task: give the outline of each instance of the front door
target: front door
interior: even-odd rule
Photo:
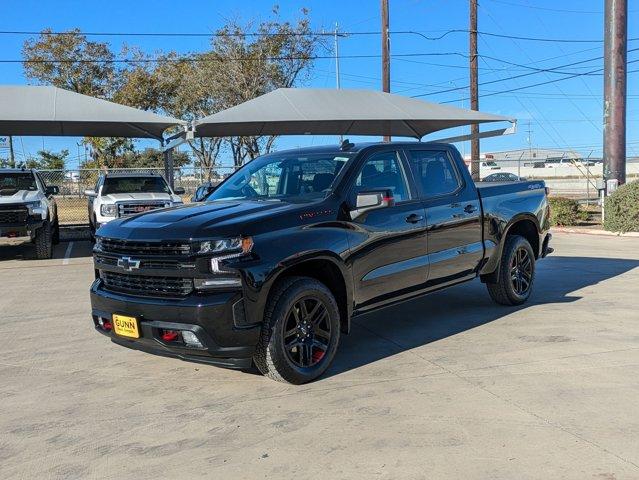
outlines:
[[[372,152],[361,165],[351,190],[351,196],[353,200],[359,191],[387,189],[392,190],[394,201],[393,206],[370,211],[353,221],[354,230],[351,260],[353,274],[356,309],[364,310],[371,306],[417,289],[426,282],[428,274],[428,266],[424,210],[408,172],[408,166],[396,149]]]
[[[450,152],[445,149],[422,147],[408,150],[411,168],[422,198],[426,214],[426,225],[428,233],[428,256],[430,267],[428,285],[434,288],[474,276],[483,258],[483,248],[480,204],[474,183],[468,183],[454,162]]]

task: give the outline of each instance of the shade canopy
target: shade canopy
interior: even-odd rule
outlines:
[[[0,135],[10,135],[27,136],[32,135],[55,136],[85,136],[108,137],[149,138],[161,139],[164,131],[169,127],[186,123],[180,120],[80,94],[50,86],[0,86]]]
[[[282,88],[204,118],[196,122],[195,136],[205,137],[264,135],[336,134],[347,135],[384,135],[420,138],[430,133],[454,127],[490,122],[515,121],[510,118],[438,104],[373,90],[331,89],[308,89]]]

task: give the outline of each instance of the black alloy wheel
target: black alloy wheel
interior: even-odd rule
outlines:
[[[287,315],[284,330],[282,337],[285,351],[289,360],[296,366],[305,368],[314,366],[323,359],[328,349],[331,337],[331,326],[327,308],[321,299],[313,295],[309,295],[299,300],[292,305]]]
[[[532,283],[533,268],[532,267],[533,261],[531,258],[527,249],[523,247],[519,247],[515,252],[512,258],[510,271],[512,286],[515,293],[521,296],[525,296],[530,288]]]
[[[531,294],[535,276],[535,254],[528,240],[518,235],[510,235],[506,237],[498,268],[493,277],[486,281],[487,288],[491,297],[496,303],[513,306],[522,304],[527,301]]]
[[[261,373],[275,380],[295,384],[307,383],[321,376],[330,366],[335,356],[340,341],[340,310],[333,294],[326,285],[314,278],[294,276],[285,278],[274,285],[264,312],[264,321],[260,338],[253,359],[256,366]]]

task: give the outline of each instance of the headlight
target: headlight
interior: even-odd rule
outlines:
[[[251,237],[236,237],[227,239],[206,241],[199,243],[199,254],[213,255],[210,261],[210,272],[216,275],[215,277],[203,279],[196,279],[195,284],[196,288],[201,290],[210,289],[234,287],[241,287],[241,280],[236,270],[225,268],[223,262],[234,258],[238,258],[249,253],[252,249],[253,245],[253,241]]]
[[[94,250],[100,251],[102,250],[103,242],[101,237],[96,236],[95,239]]]
[[[117,212],[117,205],[113,204],[109,205],[103,204],[100,208],[100,212],[102,216],[109,217],[115,217]]]
[[[253,246],[253,241],[251,237],[236,237],[227,239],[206,241],[200,242],[198,254],[220,254],[227,255],[236,254],[241,255],[249,253]]]
[[[31,201],[33,202],[29,202],[25,203],[25,205],[28,209],[29,213],[29,215],[36,216],[42,216],[43,219],[46,218],[46,209],[42,208],[41,203],[40,201]]]

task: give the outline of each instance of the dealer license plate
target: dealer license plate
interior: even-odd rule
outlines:
[[[114,329],[116,334],[121,336],[133,338],[140,338],[138,327],[138,323],[136,318],[128,316],[113,314],[113,321]]]

